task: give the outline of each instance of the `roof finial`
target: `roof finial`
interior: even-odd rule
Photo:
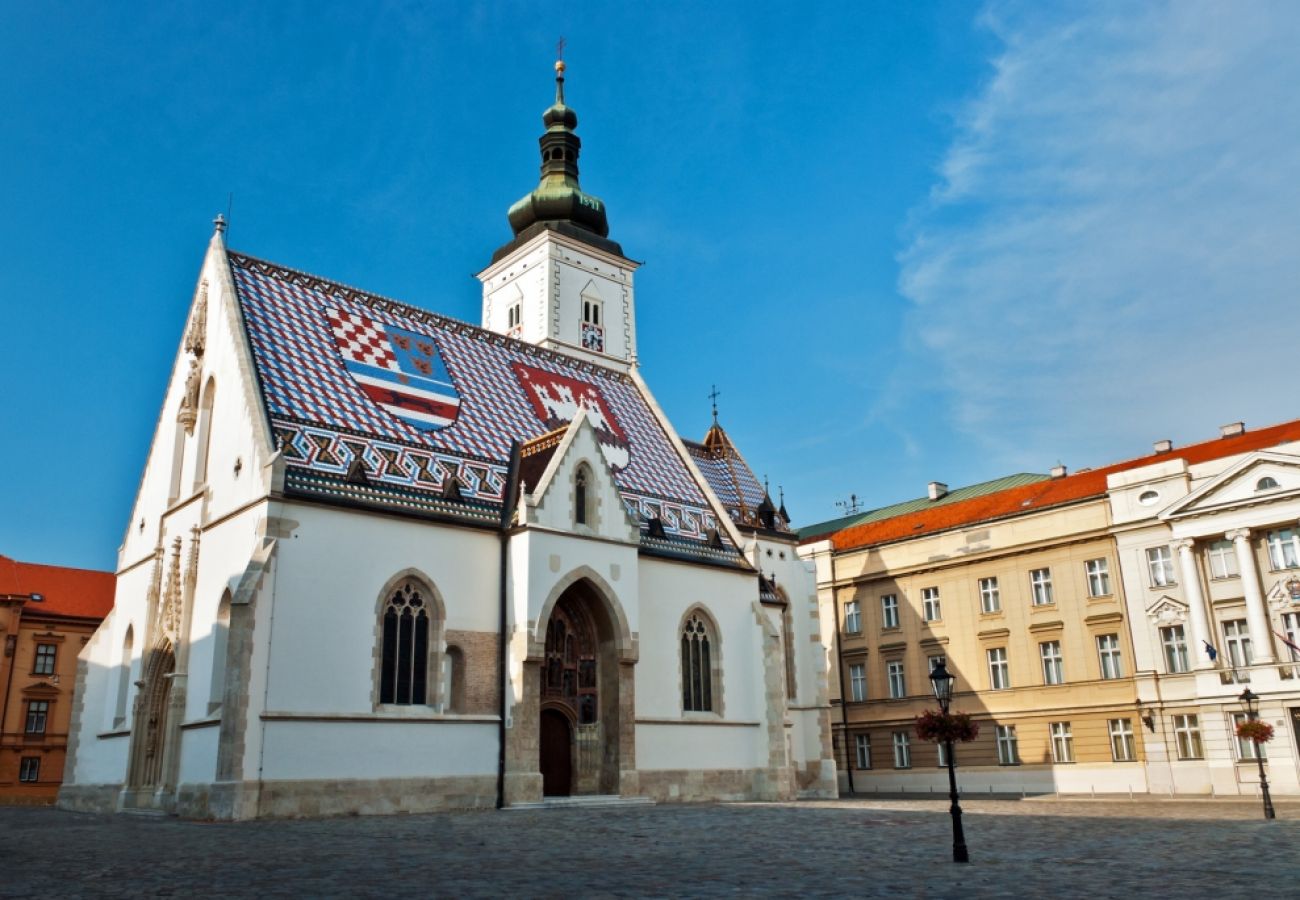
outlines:
[[[218,213],[218,214],[213,221],[216,233],[225,233],[227,226],[227,220],[224,214]]]
[[[555,64],[556,78],[556,105],[564,105],[564,74],[566,67],[563,57],[564,46],[566,42],[562,35],[558,41],[556,46],[557,60]]]
[[[712,411],[713,423],[716,427],[718,424],[718,414],[717,399],[721,393],[717,390],[716,385],[711,385],[711,391],[709,395],[712,405]]]

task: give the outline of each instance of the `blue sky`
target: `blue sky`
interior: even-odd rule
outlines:
[[[474,4],[174,3],[125,15],[114,4],[8,3],[0,36],[0,168],[5,200],[0,218],[0,398],[0,552],[20,559],[112,568],[214,214],[233,196],[231,247],[475,322],[479,312],[477,272],[509,235],[505,209],[536,183],[540,113],[550,101],[555,39],[567,37],[568,99],[580,115],[583,187],[606,200],[613,238],[644,265],[636,277],[643,372],[679,432],[699,438],[709,423],[708,386],[718,384],[723,421],[757,472],[782,485],[799,523],[836,516],[835,501],[856,493],[869,507],[920,495],[932,478],[956,485],[1065,462],[1076,469],[1147,452],[1153,439],[1198,440],[1237,418],[1255,426],[1295,417],[1296,291],[1300,276],[1300,6],[1289,3],[1004,3]]]

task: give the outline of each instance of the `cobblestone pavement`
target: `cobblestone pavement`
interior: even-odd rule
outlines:
[[[0,895],[7,897],[177,897],[612,896],[768,896],[897,895],[921,897],[1155,896],[1172,897],[1295,896],[1300,872],[1300,803],[1282,804],[1275,822],[1264,822],[1257,803],[1176,801],[970,800],[963,804],[971,865],[950,864],[951,827],[946,804],[938,800],[871,800],[811,803],[704,805],[449,813],[436,815],[242,823],[198,823],[165,818],[76,814],[45,808],[0,808]]]

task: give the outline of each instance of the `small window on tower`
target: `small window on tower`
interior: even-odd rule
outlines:
[[[513,303],[508,310],[508,334],[511,336],[517,336],[521,330],[522,314],[521,303]]]
[[[586,349],[600,351],[604,351],[604,336],[603,327],[601,323],[602,315],[601,311],[602,301],[584,291],[582,302],[582,315],[581,338],[582,346]]]

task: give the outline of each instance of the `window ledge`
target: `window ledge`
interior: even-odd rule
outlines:
[[[691,714],[687,713],[681,718],[639,717],[635,719],[635,724],[658,725],[691,725],[741,727],[760,727],[761,723],[757,721],[727,720],[713,714]]]
[[[119,737],[129,737],[131,733],[130,729],[124,729],[117,729],[98,733],[96,736],[99,739],[109,739]]]
[[[430,708],[425,708],[417,712],[397,714],[392,711],[382,709],[371,712],[345,713],[271,711],[263,712],[259,718],[264,721],[348,722],[389,723],[430,723],[467,724],[494,723],[499,721],[499,716],[490,714],[473,714],[439,713]]]

